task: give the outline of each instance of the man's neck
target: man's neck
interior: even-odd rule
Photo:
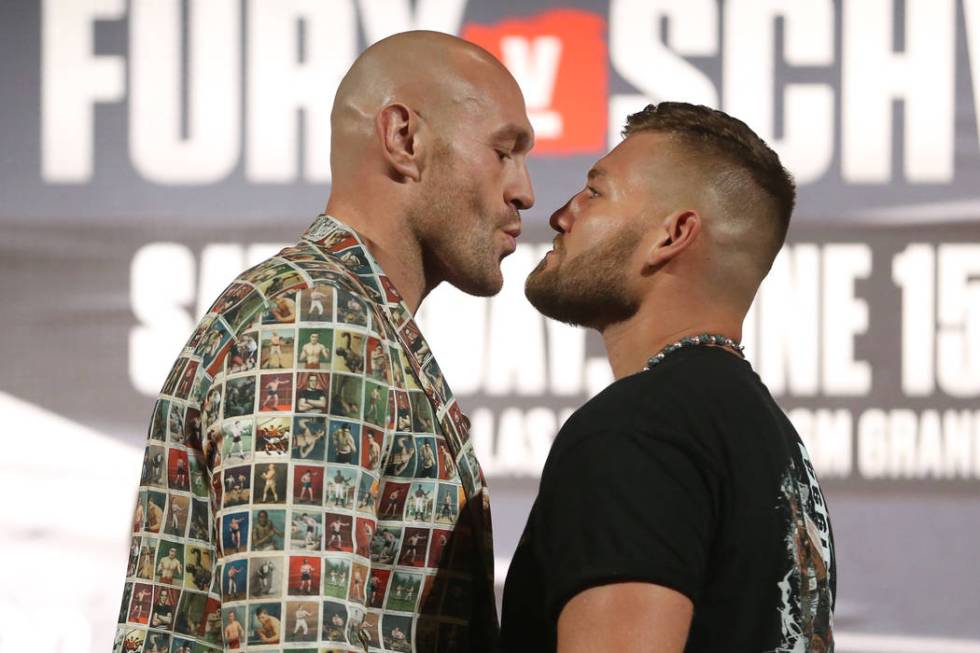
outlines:
[[[401,295],[410,312],[414,315],[428,290],[425,277],[421,249],[405,220],[390,219],[388,210],[380,209],[369,214],[354,208],[348,203],[335,201],[332,197],[325,210],[326,215],[334,217],[356,231],[379,265]]]
[[[660,352],[664,347],[685,337],[707,333],[729,337],[737,342],[741,337],[742,318],[730,312],[710,307],[706,310],[692,310],[687,306],[680,305],[672,308],[662,308],[670,305],[646,301],[634,316],[624,321],[607,326],[601,332],[614,377],[619,379],[642,371],[650,357]]]

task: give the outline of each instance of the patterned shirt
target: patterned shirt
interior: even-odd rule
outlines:
[[[199,324],[169,374],[154,408],[146,447],[116,645],[116,651],[226,650],[339,651],[491,650],[497,633],[488,495],[463,414],[406,305],[356,233],[332,217],[320,215],[299,242],[242,274],[222,293]]]

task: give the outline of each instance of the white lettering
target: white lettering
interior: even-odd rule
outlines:
[[[852,417],[850,411],[842,409],[836,410],[820,410],[796,409],[789,412],[789,416],[810,454],[814,466],[820,475],[826,477],[847,477],[852,471]]]
[[[130,28],[130,148],[133,165],[147,179],[156,183],[190,185],[214,183],[227,176],[239,161],[240,101],[241,76],[239,47],[241,28],[238,0],[191,0],[188,4],[189,51],[187,77],[187,137],[182,134],[181,105],[181,2],[177,0],[132,0],[131,5]]]
[[[250,0],[248,4],[248,107],[246,175],[253,182],[286,183],[297,181],[298,145],[297,122],[302,109],[305,144],[305,181],[318,183],[330,181],[330,116],[335,90],[356,55],[356,24],[353,6],[349,1],[281,0],[277,2]],[[303,57],[298,53],[302,43]],[[299,39],[301,28],[305,38]]]
[[[938,308],[937,313],[939,328],[937,343],[937,373],[939,384],[944,391],[954,397],[973,397],[980,394],[980,244],[947,244],[939,246],[938,257]]]
[[[550,109],[562,51],[562,44],[560,38],[553,36],[541,36],[534,38],[532,42],[521,36],[510,36],[502,39],[501,45],[503,61],[518,83],[525,97],[529,119],[537,135],[542,138],[561,138],[563,131],[563,119],[560,113]]]
[[[686,60],[682,56],[715,56],[718,52],[718,4],[713,0],[611,0],[609,13],[610,35],[610,60],[617,73],[638,90],[640,94],[611,94],[609,102],[609,147],[617,144],[626,116],[641,109],[648,103],[669,100],[684,101],[718,107],[718,96],[714,84],[706,74]],[[661,38],[661,25],[667,23],[667,42]]]
[[[833,156],[834,90],[826,84],[787,84],[784,93],[784,137],[775,139],[774,66],[774,30],[776,17],[782,17],[785,25],[784,42],[786,62],[796,66],[830,66],[834,60],[834,8],[830,0],[809,0],[805,2],[790,0],[729,0],[725,7],[725,46],[723,60],[723,99],[725,111],[743,120],[779,153],[784,164],[795,176],[797,183],[804,184],[820,178],[829,168]]]
[[[194,326],[194,320],[188,309],[194,298],[194,257],[186,246],[174,243],[151,243],[138,250],[131,263],[130,280],[130,301],[133,312],[141,324],[129,333],[129,376],[134,387],[144,394],[153,395],[159,392],[177,352],[186,341]]]
[[[860,278],[866,278],[871,272],[872,254],[869,246],[862,244],[830,244],[825,246],[823,265],[823,320],[824,344],[822,348],[823,360],[823,388],[828,395],[841,395],[864,396],[870,391],[872,374],[870,364],[865,361],[855,361],[853,355],[853,339],[855,335],[865,333],[869,325],[869,314],[867,301],[854,298],[854,280]]]
[[[860,415],[858,431],[858,449],[859,471],[864,478],[875,479],[929,478],[946,479],[980,477],[980,412],[946,410],[941,416],[937,410],[926,410],[919,414],[907,409],[899,409],[886,412],[871,408]]]
[[[783,249],[777,257],[759,292],[759,345],[760,373],[774,395],[781,395],[788,391],[797,396],[815,395],[818,388],[818,359],[819,251],[815,244],[798,244]]]
[[[925,396],[934,392],[935,318],[935,257],[932,245],[913,243],[894,257],[892,268],[892,278],[902,291],[902,351],[902,389],[908,396]]]
[[[966,36],[969,64],[972,82],[974,115],[978,137],[980,141],[980,110],[976,109],[980,106],[980,0],[963,0],[964,24]]]
[[[126,4],[125,0],[44,0],[42,7],[41,100],[41,173],[44,181],[54,183],[84,183],[92,178],[94,163],[94,105],[99,102],[118,102],[124,98],[125,75],[123,58],[113,56],[94,56],[94,23],[99,20],[117,20],[125,16]]]
[[[888,461],[887,429],[887,418],[884,411],[877,409],[868,409],[860,417],[858,423],[858,468],[862,477],[870,479],[880,478],[885,475]]]
[[[892,101],[903,99],[905,111],[904,139],[905,149],[904,172],[909,181],[924,183],[947,183],[953,180],[955,37],[955,6],[953,0],[905,0],[905,47],[902,53],[893,53],[892,32],[895,16],[893,0],[848,0],[843,4],[842,67],[842,173],[845,180],[854,183],[888,183],[891,178],[892,154]]]

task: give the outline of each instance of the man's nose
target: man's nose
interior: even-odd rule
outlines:
[[[531,208],[534,204],[535,198],[529,172],[524,161],[522,159],[517,176],[512,185],[506,201],[517,209],[522,210]]]
[[[549,225],[556,231],[563,233],[570,231],[574,218],[571,210],[572,198],[552,214],[549,220]]]

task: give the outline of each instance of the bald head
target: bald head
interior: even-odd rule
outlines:
[[[396,34],[373,44],[359,56],[341,82],[336,93],[331,116],[331,165],[335,183],[356,168],[356,163],[363,160],[365,140],[375,137],[375,118],[384,107],[394,103],[404,105],[424,121],[442,128],[464,119],[467,113],[477,113],[487,104],[489,95],[500,91],[521,94],[509,71],[491,54],[473,43],[447,34],[428,31],[413,31]]]

